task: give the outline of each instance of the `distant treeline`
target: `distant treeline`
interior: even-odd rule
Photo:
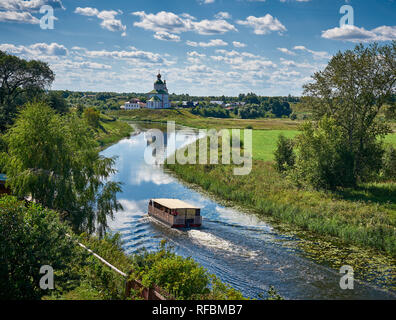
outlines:
[[[228,118],[232,116],[241,118],[242,119],[269,118],[280,118],[284,117],[288,118],[289,116],[293,119],[297,118],[296,116],[292,116],[292,109],[290,103],[283,98],[269,98],[269,99],[259,104],[255,103],[247,103],[243,105],[239,105],[235,104],[230,106],[227,108],[217,105],[217,106],[210,103],[201,102],[191,110],[191,113],[207,117]]]
[[[290,117],[295,119],[291,105],[300,102],[300,97],[287,96],[283,97],[274,97],[260,96],[254,93],[249,93],[245,94],[240,94],[236,97],[220,96],[191,96],[187,94],[178,95],[174,94],[170,94],[170,99],[172,107],[176,107],[192,108],[191,113],[207,117],[227,118],[234,117],[238,117],[244,119],[249,119],[265,117],[272,118]],[[98,110],[117,110],[126,101],[136,98],[146,103],[147,96],[142,93],[125,93],[103,92],[84,92],[62,91],[52,91],[58,95],[67,100],[70,105],[82,109],[85,107],[94,107]]]
[[[258,95],[252,92],[253,93],[241,94],[235,97],[229,96],[191,96],[188,94],[180,94],[180,95],[173,93],[168,96],[173,105],[181,107],[185,101],[184,106],[191,107],[196,102],[209,104],[213,101],[222,102],[225,104],[232,104],[238,102],[243,102],[247,104],[256,104],[260,105],[264,103],[271,103],[271,99],[276,99],[280,101],[285,101],[291,103],[295,103],[300,102],[300,97],[288,96],[271,97]],[[147,97],[145,93],[126,93],[104,92],[78,91],[67,91],[55,91],[60,94],[65,98],[72,102],[78,102],[82,99],[91,100],[96,100],[98,105],[106,108],[111,109],[113,102],[119,107],[120,103],[135,98],[139,98],[142,102],[146,102]]]

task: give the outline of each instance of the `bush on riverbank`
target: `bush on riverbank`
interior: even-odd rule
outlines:
[[[132,268],[133,272],[132,277],[142,279],[142,283],[148,288],[154,284],[168,291],[175,299],[186,300],[194,299],[197,300],[239,300],[243,299],[242,294],[236,290],[224,284],[213,275],[209,274],[203,267],[190,258],[183,258],[175,254],[171,248],[163,241],[160,246],[158,251],[149,253],[147,250],[133,256],[133,261]]]
[[[24,202],[18,201],[15,197],[5,196],[0,198],[0,299],[37,299],[44,295],[46,291],[40,289],[39,284],[40,280],[44,275],[40,273],[40,268],[45,265],[51,266],[55,270],[55,275],[62,283],[65,279],[63,271],[70,272],[73,264],[76,260],[74,243],[65,235],[71,230],[60,221],[58,214],[33,203],[26,206]]]

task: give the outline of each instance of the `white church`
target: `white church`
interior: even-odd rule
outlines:
[[[162,77],[160,73],[159,72],[157,76],[157,80],[154,84],[154,90],[150,91],[147,95],[148,95],[149,100],[147,100],[146,107],[152,109],[157,109],[170,108],[169,97],[168,90],[166,84],[166,80],[162,81],[161,78]]]
[[[160,73],[157,74],[157,80],[154,84],[154,90],[147,93],[148,99],[146,103],[141,102],[139,99],[133,99],[125,103],[125,105],[121,106],[121,109],[130,110],[146,108],[153,109],[160,109],[169,108],[172,106],[169,102],[169,97],[168,90],[166,84],[166,80],[162,81],[161,78],[162,77]]]

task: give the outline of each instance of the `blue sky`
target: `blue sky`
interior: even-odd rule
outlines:
[[[167,80],[169,92],[196,95],[235,95],[252,91],[264,95],[300,95],[303,86],[314,72],[323,69],[328,61],[337,51],[352,48],[360,41],[368,43],[375,41],[382,43],[396,39],[396,4],[395,0],[211,0],[135,0],[131,1],[109,0],[0,0],[0,49],[28,59],[40,59],[48,62],[57,75],[52,89],[128,92],[149,92],[159,69]],[[54,7],[54,30],[40,29],[40,8],[43,4]],[[347,4],[354,8],[354,25],[340,28],[340,8]]]

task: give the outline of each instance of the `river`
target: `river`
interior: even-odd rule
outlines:
[[[144,152],[148,147],[146,131],[148,126],[134,123],[135,132],[130,138],[122,140],[102,152],[103,156],[117,156],[116,167],[118,171],[112,178],[123,183],[122,192],[118,194],[118,199],[125,209],[116,214],[114,220],[109,222],[110,230],[121,233],[125,251],[130,255],[144,247],[150,250],[155,250],[162,239],[166,239],[174,248],[177,253],[185,257],[191,257],[224,282],[239,290],[247,297],[258,298],[261,293],[265,295],[270,285],[274,286],[278,293],[287,299],[396,299],[396,292],[389,292],[370,282],[354,281],[354,290],[341,290],[339,283],[342,275],[336,270],[306,257],[296,245],[300,240],[296,236],[279,233],[267,222],[260,220],[254,215],[235,208],[225,207],[208,196],[193,189],[180,182],[160,166],[147,164],[144,159]],[[146,214],[149,198],[176,198],[187,201],[202,208],[203,226],[199,229],[181,231],[167,228],[151,220]],[[181,131],[179,127],[176,132],[179,147],[197,139],[198,133],[193,129]]]

